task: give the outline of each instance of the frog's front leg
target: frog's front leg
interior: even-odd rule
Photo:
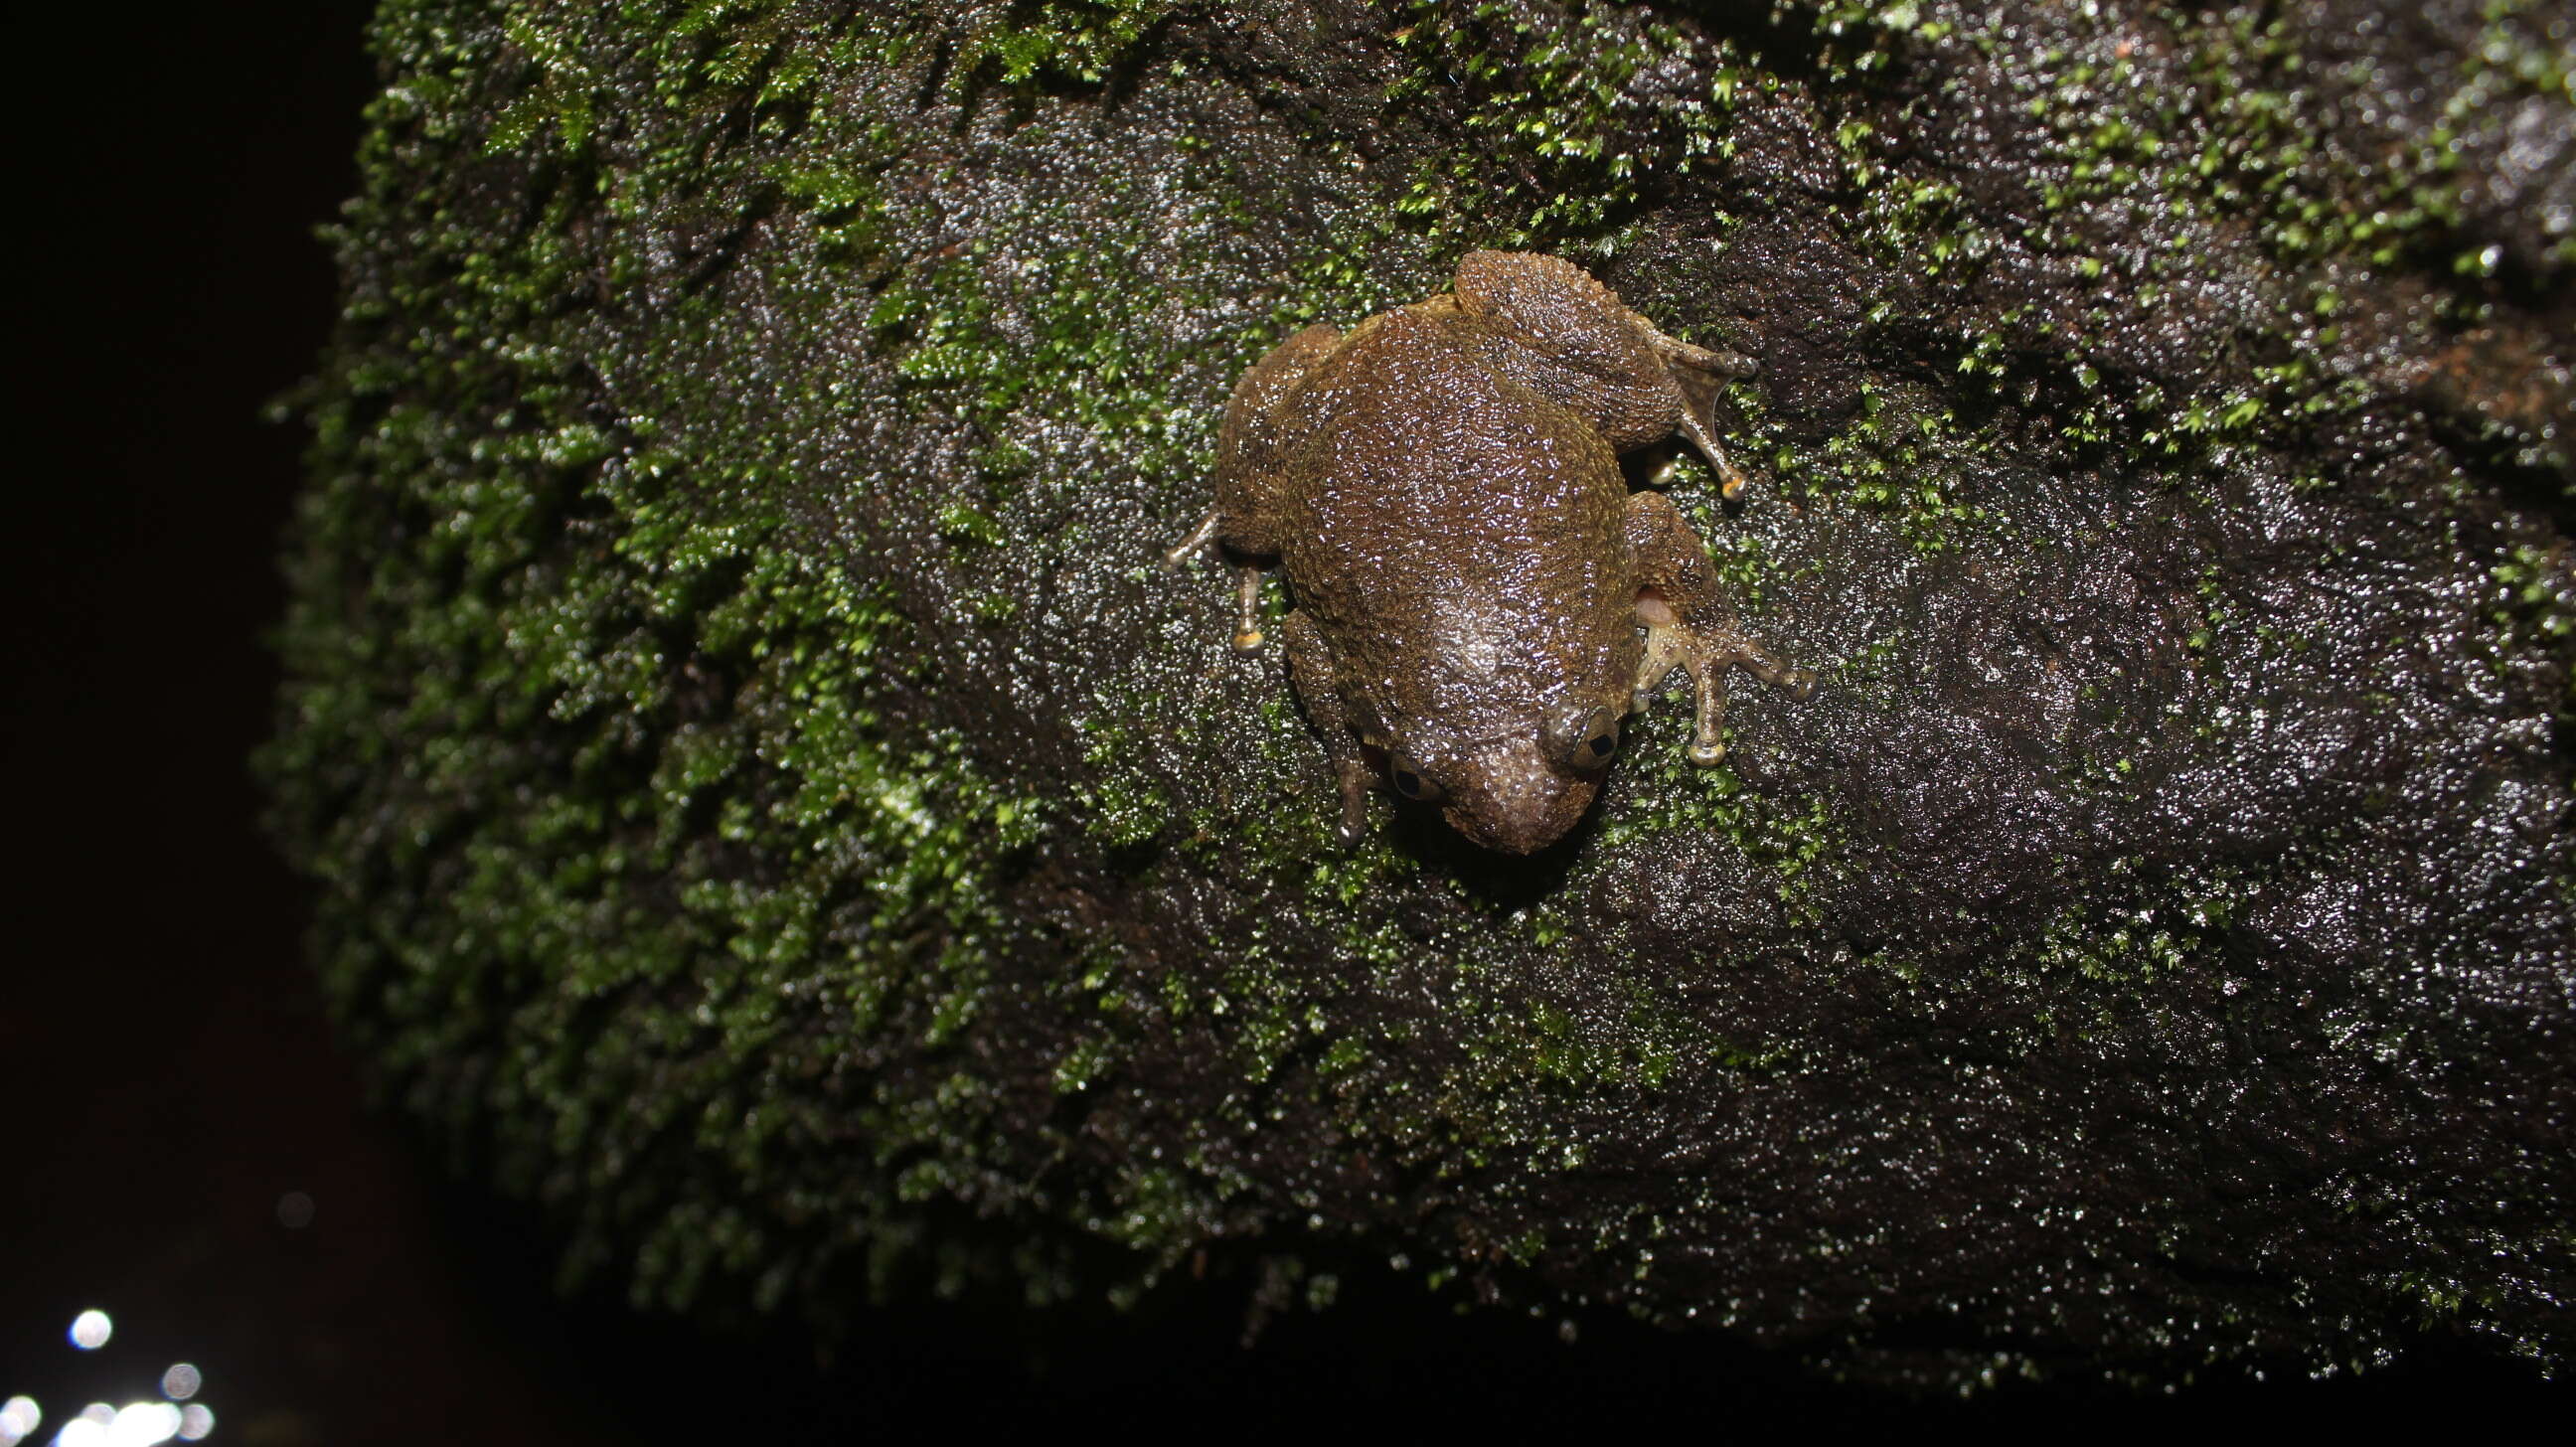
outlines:
[[[1356,843],[1366,830],[1367,792],[1381,780],[1378,770],[1369,762],[1336,679],[1331,655],[1316,625],[1301,611],[1291,610],[1281,622],[1279,632],[1288,661],[1291,685],[1323,738],[1339,791],[1340,817],[1335,836],[1345,846]]]
[[[1713,765],[1725,756],[1720,734],[1724,701],[1723,672],[1734,665],[1802,700],[1811,695],[1815,677],[1753,640],[1738,629],[1730,602],[1719,587],[1701,539],[1666,495],[1643,491],[1630,497],[1625,521],[1629,545],[1638,567],[1637,615],[1649,635],[1632,697],[1632,711],[1644,709],[1667,674],[1675,667],[1687,668],[1695,686],[1695,725],[1689,756],[1694,764]]]

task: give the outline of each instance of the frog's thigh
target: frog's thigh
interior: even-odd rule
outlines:
[[[1724,755],[1720,734],[1724,702],[1723,677],[1727,667],[1739,667],[1801,699],[1812,691],[1813,677],[1740,631],[1730,601],[1719,586],[1702,541],[1668,497],[1646,491],[1631,496],[1625,517],[1627,537],[1638,571],[1638,618],[1647,627],[1647,641],[1631,704],[1641,710],[1671,668],[1686,668],[1694,683],[1695,725],[1690,756],[1695,763],[1714,764]]]
[[[1709,350],[1668,335],[1623,302],[1613,290],[1574,264],[1543,254],[1478,251],[1461,261],[1453,285],[1469,312],[1506,320],[1526,336],[1633,358],[1636,371],[1705,373],[1720,379],[1752,375],[1757,365],[1746,356]]]
[[[1219,435],[1213,535],[1237,551],[1265,556],[1277,555],[1284,541],[1279,503],[1287,475],[1287,459],[1283,441],[1285,412],[1293,391],[1337,345],[1342,335],[1328,324],[1307,327],[1275,347],[1239,379],[1228,404]]]
[[[1349,710],[1339,690],[1330,653],[1315,623],[1300,610],[1292,610],[1281,622],[1279,633],[1288,661],[1291,684],[1323,739],[1339,792],[1340,812],[1337,836],[1345,845],[1356,841],[1366,828],[1366,792],[1378,782],[1377,772],[1367,763],[1351,726]]]
[[[1555,256],[1475,250],[1461,260],[1452,283],[1463,310],[1501,324],[1517,339],[1549,351],[1615,363],[1619,370],[1650,371],[1655,360],[1637,320],[1611,290],[1582,269]]]
[[[1648,445],[1679,431],[1709,460],[1730,499],[1741,492],[1746,482],[1717,439],[1712,408],[1725,379],[1751,375],[1757,368],[1750,358],[1701,348],[1665,334],[1586,272],[1558,258],[1534,254],[1476,252],[1461,262],[1455,284],[1462,308],[1505,328],[1534,358],[1520,379],[1588,417],[1618,452]]]
[[[1557,257],[1526,253],[1473,252],[1460,263],[1454,284],[1461,309],[1493,326],[1512,346],[1514,355],[1501,359],[1507,373],[1587,418],[1616,452],[1631,450],[1671,436],[1686,414],[1686,399],[1665,362],[1648,341],[1652,331],[1595,278]]]

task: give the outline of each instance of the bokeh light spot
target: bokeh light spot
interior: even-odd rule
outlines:
[[[165,1396],[175,1401],[182,1401],[194,1395],[202,1386],[202,1374],[192,1363],[181,1362],[171,1365],[161,1376],[161,1390]]]
[[[0,1447],[12,1447],[36,1430],[42,1419],[41,1409],[33,1399],[23,1395],[17,1395],[0,1404]]]
[[[182,1410],[178,1436],[183,1440],[192,1441],[202,1440],[214,1430],[215,1417],[211,1410],[202,1404],[191,1403]]]
[[[182,1427],[182,1413],[178,1407],[168,1402],[135,1402],[118,1411],[110,1425],[108,1440],[112,1447],[156,1447],[177,1434]]]
[[[275,1209],[276,1218],[281,1225],[289,1229],[302,1229],[311,1223],[316,1210],[314,1199],[304,1191],[290,1191],[279,1197]]]
[[[71,1325],[68,1334],[70,1340],[75,1346],[85,1350],[92,1350],[104,1345],[112,1335],[114,1325],[106,1312],[96,1309],[88,1309],[78,1314]]]

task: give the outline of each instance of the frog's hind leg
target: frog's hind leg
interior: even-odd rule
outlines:
[[[1167,567],[1181,567],[1214,543],[1246,556],[1275,556],[1280,549],[1278,502],[1287,473],[1280,441],[1280,413],[1293,389],[1330,353],[1341,337],[1335,328],[1319,324],[1302,330],[1271,350],[1236,383],[1220,430],[1215,484],[1216,504],[1185,538],[1163,554]],[[1238,562],[1236,626],[1232,642],[1238,652],[1254,652],[1265,644],[1258,617],[1262,570],[1257,564]]]
[[[1366,829],[1367,792],[1381,781],[1379,771],[1370,763],[1364,745],[1353,729],[1350,711],[1335,682],[1331,656],[1316,625],[1301,611],[1292,610],[1281,622],[1280,635],[1287,658],[1292,687],[1323,738],[1328,762],[1334,773],[1339,796],[1340,811],[1336,839],[1345,846],[1356,843]]]
[[[1712,351],[1664,334],[1640,317],[1634,318],[1661,359],[1683,401],[1676,429],[1700,451],[1718,475],[1721,495],[1730,501],[1738,497],[1747,485],[1744,475],[1734,466],[1714,433],[1714,401],[1727,380],[1753,375],[1759,364],[1741,354]]]
[[[1330,356],[1341,340],[1341,332],[1327,324],[1306,327],[1272,349],[1239,379],[1231,395],[1219,430],[1214,488],[1216,507],[1200,531],[1240,553],[1275,557],[1284,543],[1282,508],[1291,481],[1291,451],[1285,435],[1297,388]]]
[[[1709,562],[1701,540],[1668,497],[1645,491],[1630,497],[1625,526],[1641,583],[1636,610],[1649,635],[1632,695],[1632,710],[1643,710],[1673,667],[1687,668],[1695,687],[1695,719],[1690,761],[1703,766],[1717,763],[1725,754],[1720,734],[1724,705],[1724,672],[1736,666],[1802,700],[1811,695],[1815,677],[1741,632]]]
[[[1492,323],[1513,345],[1500,361],[1513,376],[1590,419],[1616,451],[1630,451],[1680,432],[1712,463],[1730,500],[1743,490],[1744,480],[1714,436],[1714,401],[1725,380],[1752,373],[1752,361],[1671,338],[1624,304],[1614,291],[1572,263],[1548,255],[1479,251],[1462,259],[1454,283],[1459,309]]]

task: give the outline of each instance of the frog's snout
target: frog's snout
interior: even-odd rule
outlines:
[[[1597,778],[1560,768],[1540,754],[1533,744],[1523,744],[1472,755],[1459,770],[1443,812],[1451,825],[1480,846],[1512,854],[1530,854],[1555,842],[1581,817],[1597,790]]]

